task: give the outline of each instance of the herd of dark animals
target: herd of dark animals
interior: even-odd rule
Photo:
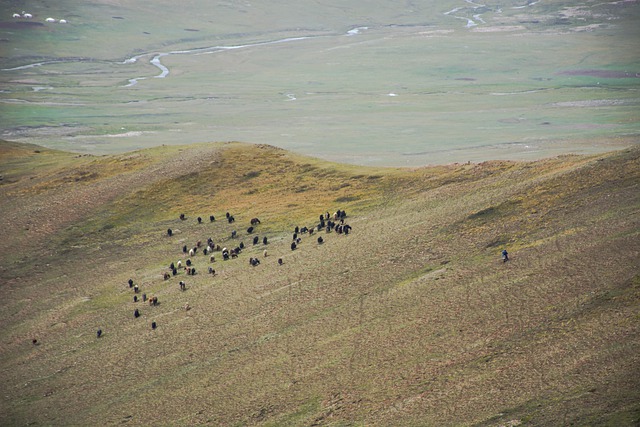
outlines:
[[[348,235],[353,227],[345,223],[346,211],[338,210],[332,216],[328,212],[319,215],[319,222],[314,227],[302,227],[296,226],[294,230],[291,245],[291,250],[296,250],[302,242],[302,235],[312,235],[316,232],[334,233]],[[190,249],[184,244],[181,249],[182,254],[191,257],[186,259],[184,267],[179,259],[177,263],[171,262],[168,267],[168,271],[164,271],[162,275],[164,280],[170,280],[172,276],[177,276],[182,269],[187,275],[196,275],[196,270],[190,258],[196,256],[202,245],[202,241],[197,241],[196,245]],[[214,252],[220,252],[224,261],[238,257],[245,247],[244,243],[240,242],[238,246],[230,250],[217,244],[209,237],[206,242],[207,246],[200,251],[206,256],[210,255],[209,262],[215,262]],[[133,302],[137,303],[140,299],[144,302],[149,301],[149,306],[155,306],[159,304],[157,296],[149,297],[144,293],[139,299],[140,287],[130,278],[127,285],[134,291]],[[252,234],[261,222],[258,218],[252,218],[246,234]],[[253,267],[260,265],[260,258],[251,256],[248,263]],[[226,218],[229,224],[235,223],[235,218],[226,212]],[[186,282],[182,279],[179,283],[181,291],[187,291]],[[134,311],[135,320],[142,315],[137,307]],[[260,240],[256,234],[252,241],[254,246],[258,244]],[[324,244],[324,238],[318,235],[317,244]],[[208,273],[215,276],[216,272],[212,267],[208,267]],[[167,231],[167,237],[173,237],[173,231],[170,227]],[[103,334],[102,329],[97,329],[97,338],[101,338]],[[237,238],[237,230],[232,230],[231,239]],[[268,245],[268,238],[263,235],[262,244]],[[151,327],[153,331],[157,328],[157,323],[152,320]],[[186,220],[185,213],[178,216],[182,222]],[[277,261],[278,265],[285,264],[281,256]],[[215,216],[209,215],[210,222],[215,222]],[[202,217],[197,217],[198,224],[202,224]],[[266,248],[263,252],[263,257],[268,257]],[[190,310],[188,303],[184,310]],[[35,338],[32,343],[37,344]]]
[[[353,227],[345,223],[346,211],[339,210],[331,216],[328,212],[320,214],[318,224],[313,227],[295,227],[291,244],[291,250],[296,250],[302,241],[301,234],[313,235],[315,231],[329,233],[334,232],[341,234],[348,235]],[[224,261],[233,258],[237,258],[245,247],[244,243],[240,242],[236,248],[230,250],[225,247],[221,248],[219,244],[215,244],[210,236],[207,240],[207,247],[202,250],[205,256],[214,252],[221,252]],[[171,262],[168,268],[171,272],[163,272],[163,280],[168,280],[173,276],[177,276],[182,268],[187,275],[196,275],[196,270],[189,257],[185,262],[186,266],[183,267],[181,259],[175,263]],[[195,256],[202,244],[199,240],[190,251],[186,245],[182,245],[182,253],[187,254],[191,257]],[[132,279],[128,279],[128,285],[134,292],[133,300],[136,304],[139,300],[137,293],[141,292],[139,286]],[[142,302],[149,301],[150,306],[157,306],[159,302],[157,296],[148,297],[144,292],[141,297]],[[262,222],[257,218],[251,218],[249,227],[246,234],[253,234],[256,226]],[[260,265],[259,257],[250,257],[249,264],[253,267]],[[510,261],[506,249],[501,252],[503,262]],[[226,212],[226,218],[229,224],[234,223],[236,218]],[[181,291],[186,291],[186,282],[182,280],[178,283]],[[324,244],[324,238],[319,235],[316,240],[319,245]],[[138,319],[141,315],[137,307],[134,311],[134,318]],[[255,247],[259,242],[259,236],[254,236],[252,242]],[[216,272],[212,267],[208,267],[208,273],[215,276]],[[98,329],[96,334],[97,338],[101,338],[103,334],[102,329]],[[170,227],[167,231],[167,237],[173,237],[173,231]],[[237,233],[234,229],[231,233],[231,239],[237,238]],[[265,235],[262,240],[263,245],[268,245],[268,239]],[[281,256],[277,261],[278,265],[285,264]],[[157,329],[157,324],[154,320],[151,324],[153,330]],[[209,262],[215,262],[215,255],[210,255]],[[210,223],[215,221],[214,215],[209,215]],[[35,345],[39,345],[38,340],[34,338],[31,342]],[[183,221],[187,219],[184,213],[179,218]],[[202,224],[202,217],[197,217],[198,224]],[[186,303],[184,310],[190,310],[190,306]],[[268,257],[266,248],[263,252],[263,256]]]

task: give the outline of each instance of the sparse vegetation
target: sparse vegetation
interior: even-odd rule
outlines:
[[[272,147],[233,143],[162,147],[114,156],[84,156],[4,142],[0,143],[0,212],[5,239],[0,254],[0,320],[1,424],[90,425],[320,425],[455,426],[637,425],[640,411],[639,359],[640,283],[638,209],[640,205],[640,148],[593,156],[566,156],[533,162],[491,162],[403,170],[356,167],[306,158]],[[191,258],[199,274],[162,279],[169,263],[187,259],[180,249],[210,238],[224,245],[246,244],[238,259],[210,261],[201,251]],[[348,236],[322,232],[324,245],[306,234],[295,252],[289,249],[294,226],[313,226],[322,212],[346,209],[353,231]],[[160,304],[134,303],[129,277]],[[249,240],[255,235],[269,237],[268,258]],[[250,236],[244,232],[253,216],[261,219]],[[512,261],[500,261],[501,249],[508,248]],[[260,257],[260,266],[249,266],[248,257]],[[236,216],[233,224],[226,223],[226,211]],[[188,283],[185,292],[179,289],[178,280]]]

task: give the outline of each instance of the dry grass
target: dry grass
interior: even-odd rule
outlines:
[[[2,219],[9,244],[1,254],[0,365],[5,392],[0,400],[0,422],[6,425],[33,423],[57,425],[483,425],[636,425],[640,416],[638,375],[640,278],[638,226],[640,150],[632,149],[595,157],[568,156],[530,163],[490,162],[408,170],[359,168],[304,158],[273,147],[228,143],[152,149],[110,157],[73,156],[56,152],[33,153],[33,148],[2,144]],[[200,252],[193,260],[200,274],[162,280],[167,264],[184,258],[181,247],[209,237],[231,248],[242,241],[247,247],[237,260],[209,262]],[[323,246],[306,234],[296,252],[288,248],[294,226],[313,225],[321,212],[346,209],[353,231],[349,236],[323,233]],[[132,302],[129,277],[161,301],[158,307]],[[254,234],[269,237],[267,258],[245,230],[253,216],[262,219]],[[505,264],[498,258],[504,246],[513,258]],[[233,225],[223,220],[227,210],[237,218]],[[256,268],[247,263],[252,255],[262,260]],[[187,291],[180,292],[177,280],[187,281]],[[218,271],[214,277],[205,272],[210,264]],[[143,317],[134,320],[133,308],[138,307]],[[237,229],[240,237],[231,240],[230,230]]]

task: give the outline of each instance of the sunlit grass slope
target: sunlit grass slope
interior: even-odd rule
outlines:
[[[636,425],[640,416],[639,351],[640,288],[639,243],[640,150],[632,149],[595,156],[565,156],[533,162],[483,162],[414,169],[368,168],[342,165],[296,155],[270,146],[229,143],[168,146],[111,156],[78,155],[4,142],[0,146],[0,214],[5,242],[0,253],[0,377],[4,391],[0,400],[0,423],[4,425],[313,425],[457,426],[540,425]],[[297,250],[290,249],[295,226],[316,226],[320,214],[345,209],[351,233],[301,233]],[[239,257],[225,261],[216,250],[214,263],[199,250],[192,258],[181,251],[209,238],[222,247],[245,246]],[[188,277],[184,270],[164,281],[170,262],[191,260],[198,274]],[[148,296],[158,296],[159,306],[134,301],[129,278]],[[506,248],[512,260],[503,264],[499,253]],[[250,234],[246,231],[255,216],[261,221]],[[236,219],[227,223],[227,211]]]

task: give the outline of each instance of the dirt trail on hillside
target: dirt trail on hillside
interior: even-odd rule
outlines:
[[[95,181],[88,183],[70,184],[59,189],[43,192],[27,198],[20,196],[19,207],[7,193],[17,190],[14,186],[0,189],[4,202],[0,208],[0,214],[3,218],[2,225],[8,239],[0,250],[0,259],[4,259],[5,251],[23,246],[36,247],[42,245],[51,234],[89,215],[101,206],[129,193],[132,189],[136,191],[162,180],[177,178],[186,173],[203,169],[219,158],[220,148],[216,146],[196,146],[184,149],[177,155],[172,157],[164,156],[158,161],[153,160],[148,166],[143,166],[132,171],[102,178],[98,177]],[[33,185],[17,183],[27,191]],[[132,156],[123,156],[121,161],[125,161]]]

